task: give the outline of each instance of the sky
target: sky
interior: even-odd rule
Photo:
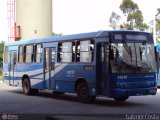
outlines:
[[[111,15],[111,12],[114,11],[120,15],[122,16],[123,15],[119,8],[120,3],[121,5],[122,0],[53,0],[53,32],[57,33],[70,34],[81,33],[95,31],[112,29],[109,26],[109,19]],[[160,8],[160,0],[132,0],[136,3],[137,3],[144,16],[144,21],[147,23],[153,19],[157,8]],[[7,39],[7,30],[8,32],[7,25],[7,14],[6,16],[7,10],[7,6],[6,1],[8,0],[0,0],[0,41]]]

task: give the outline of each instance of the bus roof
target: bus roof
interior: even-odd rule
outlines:
[[[24,40],[13,42],[4,43],[6,44],[3,46],[11,46],[18,45],[29,44],[44,43],[49,42],[60,41],[71,40],[82,39],[93,38],[108,37],[110,33],[118,32],[125,33],[131,32],[134,33],[149,33],[147,32],[138,31],[128,30],[112,30],[108,31],[99,31],[95,32],[83,33],[70,35],[54,36],[43,38],[34,39],[28,40]]]

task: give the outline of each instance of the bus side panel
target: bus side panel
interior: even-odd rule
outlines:
[[[7,62],[7,64],[3,63],[3,81],[7,84],[9,85],[10,76],[9,75],[9,66]]]
[[[5,47],[4,47],[4,54],[3,54],[3,80],[7,84],[9,85],[9,63],[8,63],[9,62],[9,58],[8,58],[7,63],[5,63],[4,59],[5,59],[5,54],[6,54],[7,57],[8,49],[6,48],[7,50],[5,51]],[[9,54],[8,57],[9,57]],[[5,52],[7,52],[5,53]]]
[[[40,62],[40,64],[32,63],[26,63],[24,64],[18,64],[17,67],[17,76],[19,80],[20,80],[18,84],[20,84],[21,87],[22,85],[22,78],[25,74],[26,75],[28,76],[30,80],[31,88],[38,89],[43,89],[45,88],[44,84],[43,75],[43,66]]]
[[[76,79],[82,78],[83,79],[86,81],[88,86],[90,95],[95,96],[96,96],[96,69],[94,63],[78,63],[75,68],[75,73],[76,73],[75,75]]]
[[[160,87],[160,73],[158,73],[157,86],[159,89]],[[159,68],[159,70],[160,70],[160,69]]]
[[[16,83],[14,83],[18,86],[22,87],[22,79],[23,75],[27,73],[25,70],[25,64],[19,64],[18,62],[17,66],[16,79]]]
[[[74,92],[75,74],[75,64],[61,63],[57,63],[55,69],[55,76],[53,80],[52,78],[52,89],[57,91],[68,92],[72,93]]]
[[[157,44],[155,47],[155,52],[156,60],[157,74],[157,87],[160,88],[160,44]]]
[[[3,76],[4,82],[8,84],[9,85],[16,85],[17,79],[17,68],[18,54],[18,46],[11,46],[13,47],[8,47],[8,61],[7,63],[3,63]]]
[[[55,73],[55,86],[53,86],[54,89],[58,91],[68,92],[72,93],[76,92],[75,89],[75,83],[77,79],[82,79],[86,81],[88,85],[90,94],[93,95],[95,95],[96,91],[94,90],[96,90],[95,79],[95,70],[94,65],[90,64],[89,65],[87,64],[77,63],[79,64],[73,63],[74,64],[61,63],[63,64],[59,64],[56,68]]]
[[[32,70],[30,72],[30,77],[31,87],[35,89],[45,89],[46,88],[44,78],[43,79],[44,75],[43,68],[43,64],[33,64],[31,68],[27,68]]]

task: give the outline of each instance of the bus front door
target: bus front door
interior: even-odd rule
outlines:
[[[97,76],[96,80],[97,86],[97,94],[102,95],[107,94],[107,91],[106,93],[108,86],[108,73],[109,63],[108,65],[109,61],[108,63],[109,55],[109,45],[106,43],[100,43],[98,44],[97,45],[97,61],[96,65],[97,63],[96,67],[97,65],[96,72]]]
[[[48,89],[52,89],[52,87],[54,83],[54,80],[53,82],[54,78],[54,74],[55,70],[54,72],[55,66],[55,55],[56,49],[52,47],[48,48],[45,48],[45,74],[46,88]]]
[[[10,79],[9,83],[10,85],[14,85],[14,81],[16,76],[16,66],[17,56],[17,52],[15,51],[10,51],[10,72],[9,70]]]

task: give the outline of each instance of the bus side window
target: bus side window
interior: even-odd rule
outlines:
[[[7,64],[8,64],[8,47],[5,47],[4,59],[4,63]]]
[[[80,41],[78,41],[76,45],[76,62],[80,62]]]
[[[26,46],[23,46],[23,62],[26,62]]]
[[[104,46],[105,45],[101,44],[101,63],[105,62],[104,61]]]
[[[65,42],[63,43],[62,44],[62,62],[72,62],[72,42]]]
[[[23,52],[23,46],[19,46],[18,58],[18,62],[21,63],[23,63],[23,54],[24,50]]]
[[[88,40],[84,41],[80,41],[80,62],[92,62],[93,61],[94,51],[94,41]]]
[[[72,62],[76,62],[75,61],[76,49],[75,42],[73,42],[72,45]]]
[[[30,45],[26,46],[26,56],[25,54],[26,58],[26,61],[24,62],[31,63],[33,60],[32,56],[33,52],[33,45]]]
[[[62,57],[61,59],[62,55],[62,43],[58,43],[58,49],[57,62],[61,62],[61,61]]]
[[[64,43],[59,43],[58,46],[58,62],[73,62],[74,60],[74,53],[73,49],[75,49],[75,44],[71,42],[62,42]]]
[[[93,62],[94,58],[94,48],[95,50],[94,46],[94,42],[95,41],[91,40],[90,49],[91,58],[91,62]]]
[[[35,44],[34,57],[33,55],[34,61],[34,62],[39,63],[41,63],[42,59],[42,45],[41,44],[37,44],[36,46]]]

